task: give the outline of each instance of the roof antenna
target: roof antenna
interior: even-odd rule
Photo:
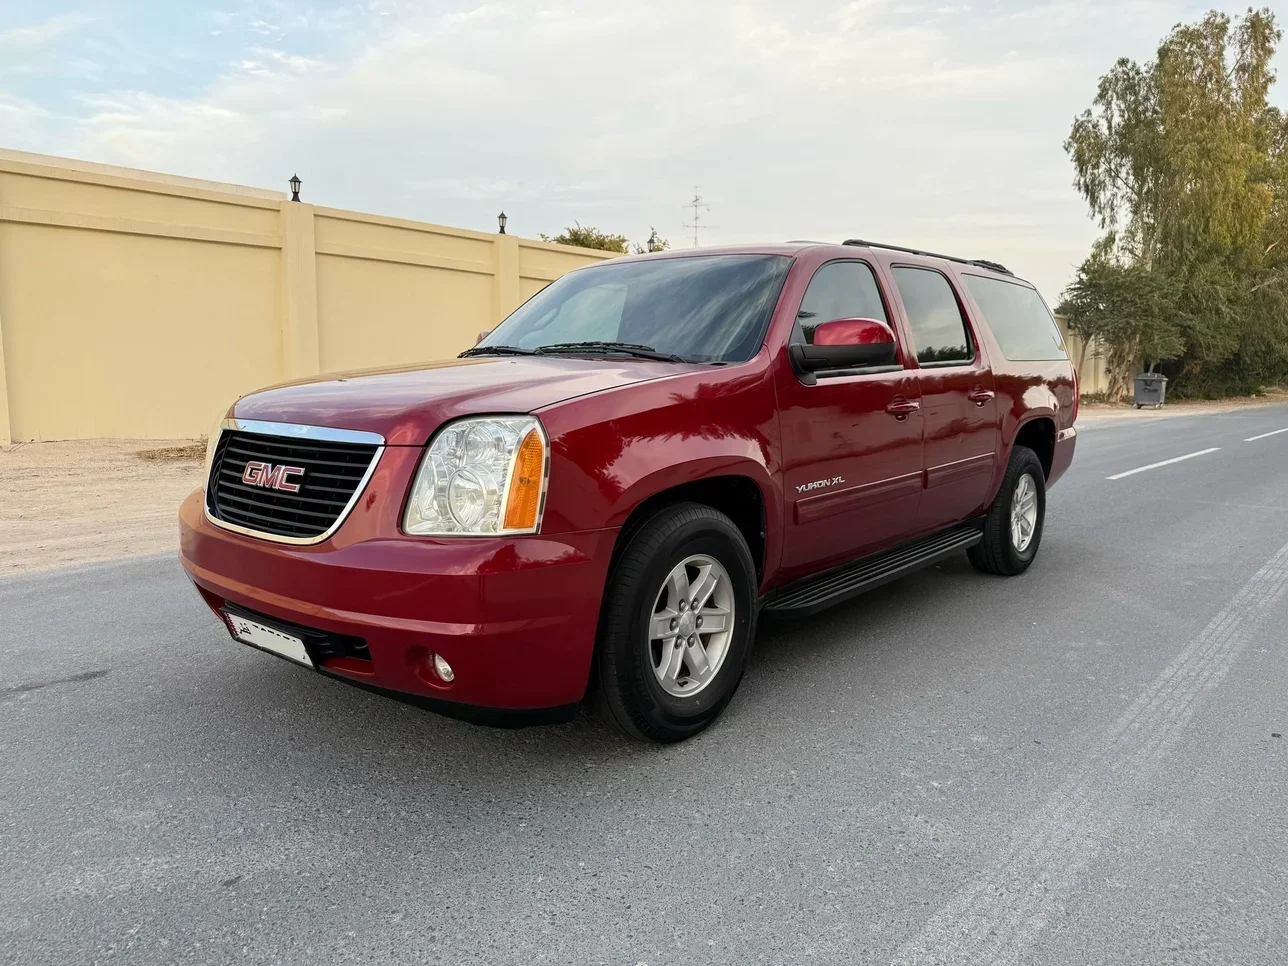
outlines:
[[[701,223],[702,213],[709,211],[710,207],[699,193],[698,186],[695,185],[693,199],[682,207],[693,209],[692,222],[683,224],[683,228],[692,230],[693,236],[693,248],[699,247],[699,229],[710,229],[719,227]]]

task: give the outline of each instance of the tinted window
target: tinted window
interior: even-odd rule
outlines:
[[[971,362],[974,358],[974,353],[956,297],[946,278],[938,272],[926,269],[897,267],[892,270],[907,314],[919,362],[923,364]]]
[[[559,304],[547,324],[527,337],[529,341],[509,343],[524,346],[575,341],[615,340],[613,335],[620,320],[625,302],[626,286],[617,284],[606,284],[586,288],[571,295]]]
[[[845,261],[829,263],[818,270],[811,280],[798,312],[799,338],[795,340],[813,344],[813,329],[821,323],[837,319],[856,318],[870,318],[889,323],[875,277],[870,267],[860,262]]]
[[[792,259],[773,255],[714,255],[690,257],[652,258],[638,261],[608,262],[566,274],[528,300],[482,341],[481,346],[514,346],[530,349],[561,342],[606,341],[641,344],[694,361],[746,361],[759,349]]]
[[[1036,291],[1028,286],[980,276],[964,275],[967,286],[1007,359],[1021,361],[1063,360],[1068,358],[1062,338],[1046,305]]]

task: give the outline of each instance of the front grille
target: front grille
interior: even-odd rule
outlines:
[[[381,449],[375,444],[288,437],[225,429],[218,440],[207,488],[207,510],[217,520],[270,536],[305,540],[321,538],[339,522]],[[253,461],[273,467],[295,467],[304,471],[285,478],[287,484],[300,486],[296,493],[246,483],[247,464]]]

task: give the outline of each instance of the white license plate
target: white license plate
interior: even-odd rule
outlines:
[[[314,667],[301,639],[244,617],[235,613],[228,613],[235,637],[242,642],[277,654],[290,660],[309,667]]]

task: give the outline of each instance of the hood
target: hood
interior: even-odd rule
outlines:
[[[456,417],[492,413],[528,413],[566,399],[661,378],[692,368],[684,365],[643,360],[611,360],[579,358],[492,356],[452,360],[419,366],[340,373],[297,381],[255,392],[238,400],[232,409],[234,417],[376,432],[384,436],[388,445],[423,445],[441,424]]]

